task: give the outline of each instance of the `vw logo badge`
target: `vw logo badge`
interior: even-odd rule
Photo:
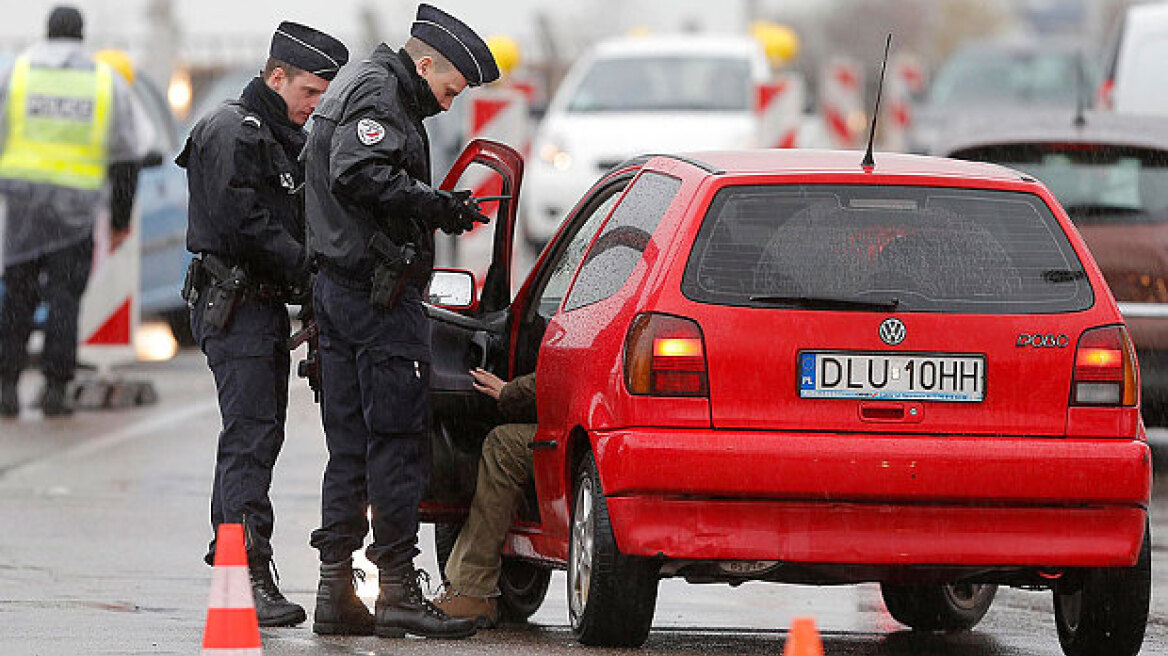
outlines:
[[[897,345],[903,342],[906,336],[906,328],[901,320],[894,318],[890,318],[885,320],[880,324],[878,332],[881,339],[887,344],[893,346]]]

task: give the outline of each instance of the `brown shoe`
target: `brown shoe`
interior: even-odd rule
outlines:
[[[499,613],[497,599],[493,597],[480,597],[464,595],[448,587],[431,602],[452,618],[460,618],[473,619],[477,628],[494,628],[498,622]]]

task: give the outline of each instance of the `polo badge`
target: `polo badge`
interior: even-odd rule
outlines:
[[[379,123],[371,119],[361,119],[357,125],[357,135],[362,144],[369,146],[379,142],[385,137],[385,128]]]

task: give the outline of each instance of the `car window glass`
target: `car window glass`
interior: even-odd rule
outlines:
[[[695,301],[762,307],[805,306],[809,300],[890,304],[900,311],[989,313],[1065,312],[1085,309],[1093,303],[1093,295],[1082,265],[1053,214],[1038,196],[1025,193],[942,188],[823,185],[731,186],[719,192],[707,213],[682,280],[684,294]]]
[[[596,60],[574,92],[568,108],[569,112],[642,111],[688,110],[693,111],[745,111],[749,109],[753,89],[749,61],[744,58],[707,56],[703,57],[660,56],[656,57],[625,57]]]
[[[998,163],[1029,173],[1047,185],[1075,223],[1080,225],[1103,224],[1168,223],[1168,152],[1156,149],[1086,143],[1048,144],[1029,144],[998,145],[962,150],[953,155],[960,158]]]
[[[1009,51],[995,52],[982,48],[960,51],[943,66],[930,90],[930,102],[937,106],[957,106],[969,103],[983,105],[995,102],[1007,102],[1016,104],[1056,105],[1073,106],[1082,87],[1093,88],[1094,69],[1090,64],[1080,62],[1080,54],[1076,51],[1038,53]],[[1079,83],[1080,65],[1087,78]]]
[[[681,187],[680,179],[652,172],[645,172],[634,182],[591,247],[564,305],[565,311],[579,308],[609,297],[622,287],[630,278],[662,217]]]
[[[602,221],[608,214],[628,181],[624,180],[605,189],[598,194],[602,197],[607,194],[599,204],[594,206],[591,212],[582,223],[577,222],[580,226],[556,261],[550,265],[551,272],[537,303],[537,312],[545,318],[551,318],[558,309],[570,282],[588,246]]]

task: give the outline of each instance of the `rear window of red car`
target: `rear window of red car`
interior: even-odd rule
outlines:
[[[812,185],[727,186],[717,194],[704,219],[683,277],[683,293],[692,300],[720,304],[765,307],[858,307],[868,303],[906,311],[977,313],[1044,313],[1078,311],[1092,306],[1094,296],[1082,265],[1054,216],[1039,196],[1018,192],[906,186]]]

